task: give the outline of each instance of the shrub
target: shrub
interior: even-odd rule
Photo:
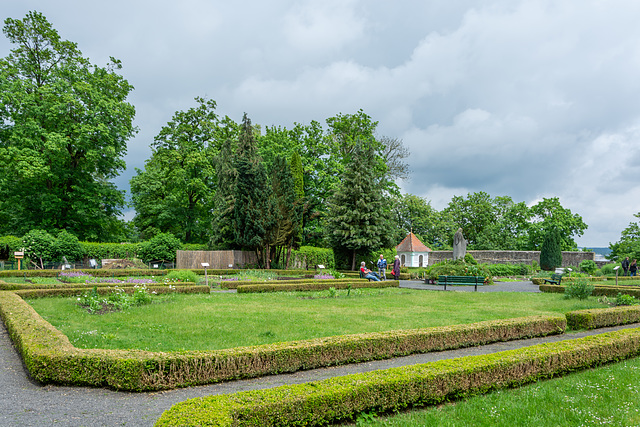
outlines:
[[[618,263],[609,263],[602,266],[600,270],[603,275],[615,275],[615,272],[614,267],[619,266],[621,265]]]
[[[329,269],[335,268],[334,254],[332,249],[319,248],[308,246],[303,246],[298,250],[292,251],[292,260],[297,260],[302,267],[313,268],[317,265],[323,265]]]
[[[592,294],[594,289],[594,285],[590,284],[585,280],[579,280],[573,283],[572,283],[565,287],[564,296],[567,299],[572,298],[576,298],[582,300],[587,299]]]
[[[173,282],[194,283],[198,283],[198,275],[194,272],[190,270],[173,270],[168,273],[162,280],[166,283]]]
[[[630,295],[619,293],[618,293],[615,300],[615,306],[625,306],[638,305],[639,301],[634,297]]]
[[[466,276],[483,276],[491,282],[492,274],[486,265],[476,265],[468,264],[462,260],[446,260],[444,261],[433,265],[427,270],[427,274],[430,279],[435,280],[441,275]]]
[[[597,269],[597,264],[592,260],[583,260],[585,261],[580,262],[579,267],[581,271],[585,272],[590,275],[594,274],[598,268]]]
[[[177,250],[181,249],[182,245],[179,239],[170,233],[160,233],[149,240],[140,244],[139,249],[139,255],[144,262],[149,262],[154,260],[171,261],[176,261]]]
[[[49,261],[54,259],[56,252],[56,241],[54,237],[46,231],[43,230],[33,229],[23,236],[22,243],[25,250],[24,256],[41,268],[44,268],[44,262]]]
[[[464,257],[464,262],[470,265],[478,265],[478,263],[473,257],[470,253],[466,253]]]
[[[81,260],[84,255],[84,250],[77,237],[65,230],[61,230],[58,234],[55,243],[55,249],[53,261],[59,262],[63,261],[63,256],[70,262]]]

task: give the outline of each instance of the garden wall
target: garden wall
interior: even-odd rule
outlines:
[[[466,252],[470,254],[480,263],[485,263],[492,264],[496,263],[507,264],[518,264],[522,263],[530,265],[534,259],[538,264],[540,261],[540,251],[498,251],[476,250],[470,250]],[[576,266],[585,260],[595,260],[595,252],[573,252],[563,251],[562,254],[563,259],[562,263],[562,267]],[[453,251],[434,251],[429,253],[428,262],[429,266],[447,259],[453,259]]]
[[[258,265],[256,254],[254,252],[233,250],[219,251],[189,251],[177,250],[176,269],[202,269],[201,263],[210,263],[208,268],[215,269],[228,269],[230,264],[235,269]]]

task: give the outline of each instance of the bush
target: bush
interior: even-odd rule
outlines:
[[[594,285],[590,284],[585,280],[579,280],[573,283],[572,283],[565,287],[564,296],[567,299],[572,298],[576,298],[582,300],[587,299],[592,294],[595,287]]]
[[[615,306],[625,306],[638,305],[639,301],[634,297],[630,295],[619,293],[618,293],[615,300]]]
[[[55,251],[53,261],[62,262],[64,257],[66,257],[67,261],[72,262],[83,259],[84,254],[84,250],[77,237],[65,230],[61,230],[58,234],[55,243]]]
[[[609,263],[602,266],[600,270],[603,275],[607,275],[607,276],[611,275],[615,275],[615,272],[614,267],[619,266],[621,265],[618,263]]]
[[[198,275],[194,272],[190,270],[173,270],[168,273],[162,280],[166,283],[174,282],[191,283],[198,283]]]
[[[427,274],[430,279],[435,280],[441,275],[466,276],[484,276],[485,278],[489,278],[489,283],[492,283],[492,274],[486,265],[478,265],[468,264],[462,260],[445,260],[445,261],[435,264],[427,270]]]
[[[41,268],[44,268],[44,262],[53,260],[55,258],[56,250],[56,239],[46,231],[43,230],[33,229],[23,236],[22,243],[25,250],[24,256]]]
[[[532,274],[532,269],[529,265],[525,264],[490,264],[492,265],[487,265],[487,267],[493,276],[509,276],[528,275]]]
[[[160,233],[149,240],[140,244],[139,249],[140,258],[145,262],[156,261],[170,261],[172,262],[176,260],[177,250],[182,249],[182,242],[171,233]]]
[[[333,250],[325,248],[320,248],[309,246],[303,246],[298,250],[292,251],[292,260],[297,260],[300,265],[304,268],[313,268],[317,265],[323,265],[328,269],[336,268]]]
[[[590,275],[594,275],[594,274],[598,268],[597,269],[597,264],[592,260],[585,260],[581,262],[580,261],[579,267],[581,271],[585,272]]]

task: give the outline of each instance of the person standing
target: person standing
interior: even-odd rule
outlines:
[[[621,263],[621,267],[622,267],[624,272],[623,275],[626,276],[628,275],[629,265],[630,267],[629,261],[629,257],[626,257]]]
[[[636,276],[637,268],[637,263],[636,259],[634,259],[629,266],[629,270],[630,276]]]
[[[392,273],[394,277],[395,280],[399,280],[400,276],[400,259],[398,255],[396,255],[394,261]]]
[[[386,280],[386,273],[387,263],[386,258],[385,260],[382,254],[381,254],[379,259],[377,262],[378,272],[379,276],[385,280]]]

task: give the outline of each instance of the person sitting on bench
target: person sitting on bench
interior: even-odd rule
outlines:
[[[370,270],[366,268],[366,265],[364,261],[362,261],[360,269],[362,274],[364,278],[375,281],[380,281],[380,279],[377,275],[377,274]]]

